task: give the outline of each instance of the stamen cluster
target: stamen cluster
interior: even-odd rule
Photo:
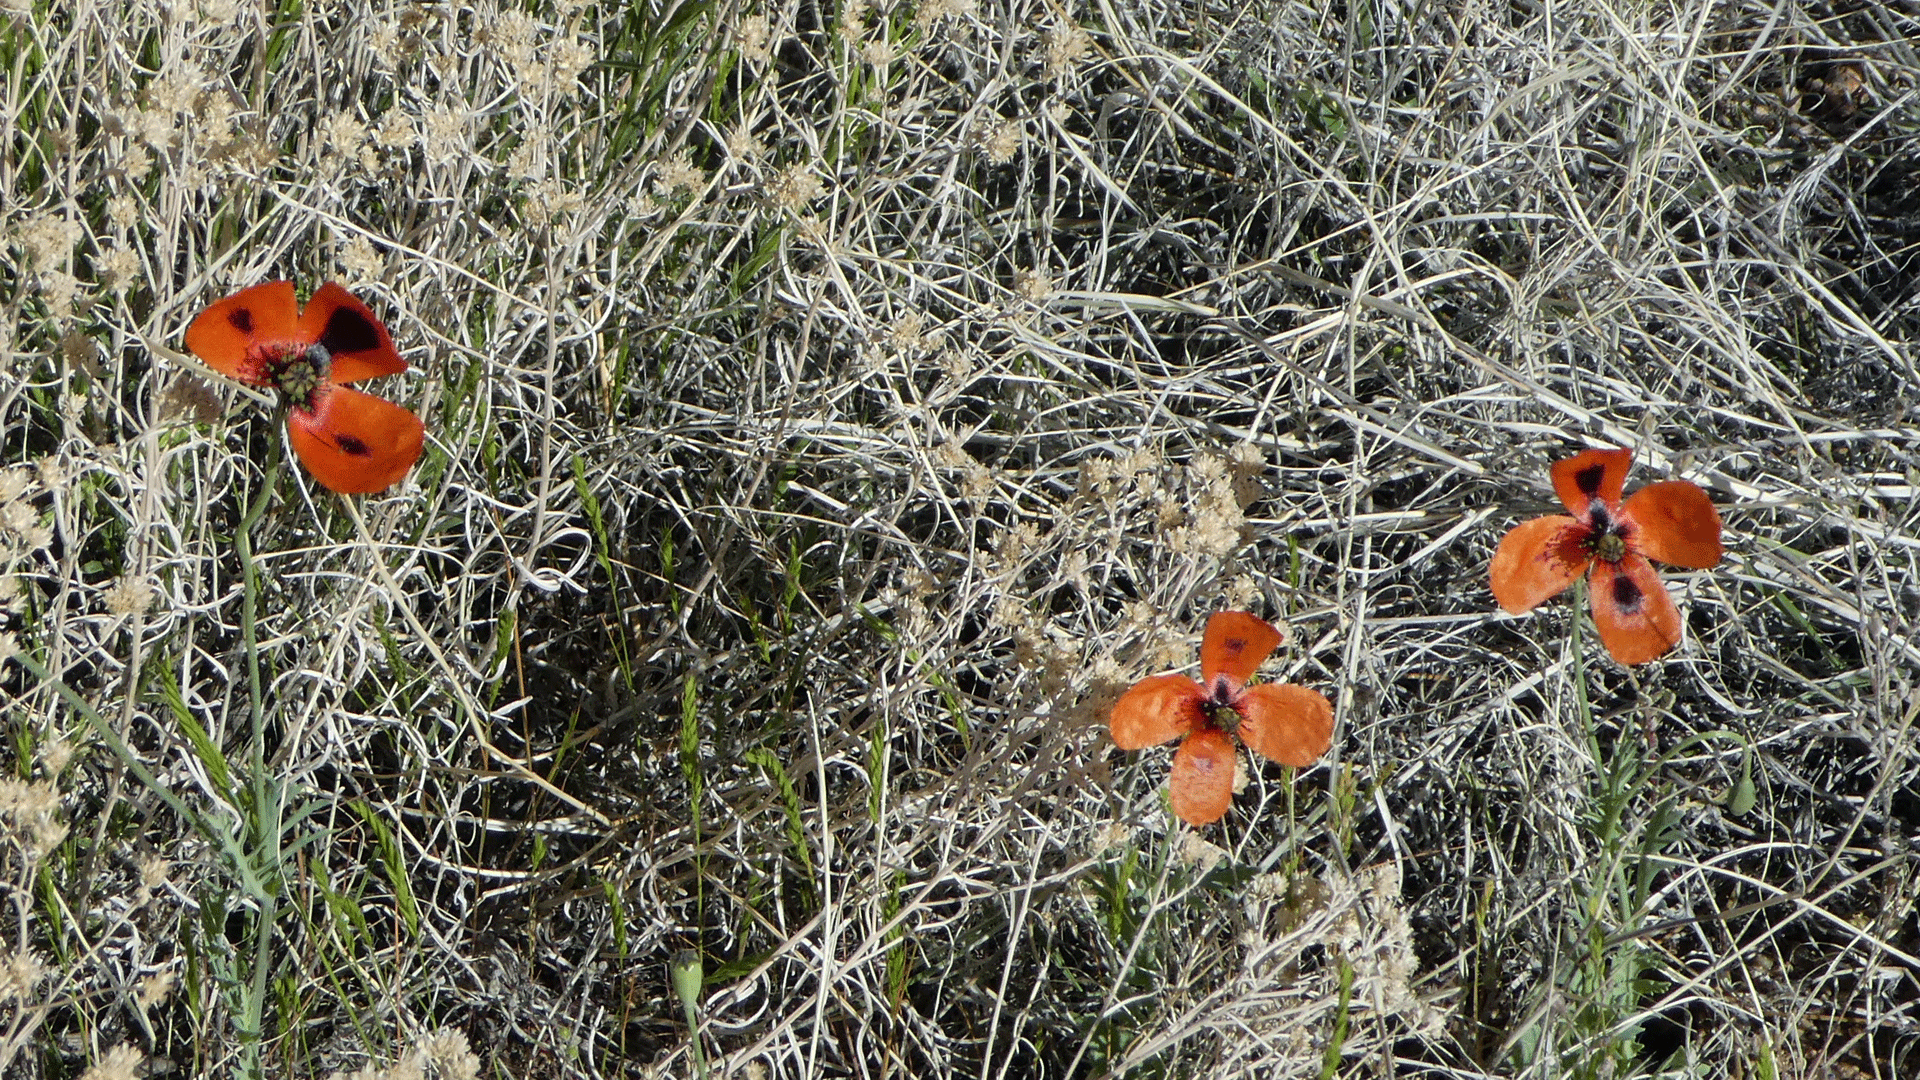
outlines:
[[[294,407],[311,411],[313,393],[329,381],[331,370],[331,354],[323,345],[314,344],[296,352],[287,353],[266,363],[267,381],[282,393]]]

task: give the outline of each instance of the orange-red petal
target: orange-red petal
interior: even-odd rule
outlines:
[[[1226,733],[1213,729],[1202,729],[1188,736],[1175,753],[1169,782],[1170,800],[1174,813],[1189,824],[1197,827],[1213,823],[1224,815],[1231,801],[1236,752]]]
[[[1238,703],[1242,716],[1237,733],[1248,748],[1280,763],[1299,768],[1308,767],[1330,747],[1334,723],[1332,704],[1318,692],[1295,685],[1268,683],[1249,688]]]
[[[332,356],[331,382],[348,383],[362,379],[404,371],[408,366],[398,353],[384,324],[359,300],[338,284],[329,282],[322,285],[308,302],[299,319],[300,339],[324,346]]]
[[[1574,517],[1584,519],[1590,502],[1597,497],[1611,509],[1619,504],[1632,459],[1631,451],[1623,449],[1589,449],[1571,458],[1555,462],[1551,469],[1554,487],[1563,504]]]
[[[327,488],[345,495],[383,491],[403,478],[419,457],[424,443],[424,426],[413,412],[380,398],[345,387],[332,386],[318,390],[313,411],[296,408],[288,416],[289,433],[296,454],[316,479]]]
[[[1136,750],[1168,742],[1192,730],[1201,720],[1200,704],[1204,695],[1200,685],[1185,675],[1172,674],[1148,678],[1136,683],[1116,702],[1110,715],[1110,730],[1116,745],[1125,750]]]
[[[1491,589],[1501,607],[1511,614],[1521,614],[1563,591],[1585,570],[1592,557],[1585,545],[1589,530],[1571,517],[1554,515],[1527,521],[1510,530],[1500,542],[1490,566]]]
[[[1652,484],[1640,489],[1624,503],[1623,513],[1634,527],[1631,545],[1643,555],[1661,562],[1689,568],[1702,569],[1717,565],[1723,554],[1720,518],[1709,497],[1698,485],[1683,479]]]
[[[1682,638],[1680,615],[1663,583],[1645,557],[1629,552],[1618,564],[1596,560],[1590,582],[1593,618],[1601,641],[1615,661],[1630,666],[1647,663],[1668,651]]]
[[[299,310],[291,281],[275,281],[249,287],[213,303],[190,324],[184,337],[187,348],[216,371],[254,385],[268,385],[259,366],[246,364],[250,351],[263,344],[292,344],[297,340]]]
[[[1208,619],[1201,651],[1202,678],[1210,684],[1217,674],[1226,674],[1236,687],[1244,684],[1272,652],[1282,639],[1281,633],[1269,623],[1247,612],[1218,612]]]

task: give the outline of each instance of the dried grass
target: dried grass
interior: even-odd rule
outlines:
[[[715,1076],[1909,1075],[1916,1056],[1920,479],[1916,4],[1052,4],[989,0],[805,8],[177,3],[0,4],[5,246],[0,355],[4,728],[16,757],[0,799],[0,1068],[10,1076],[125,1075],[688,1076],[696,1066],[667,961],[694,949],[707,977],[694,1013]],[[226,290],[270,277],[349,283],[384,316],[415,369],[382,389],[428,419],[428,455],[401,488],[351,507],[275,461],[281,430],[247,394],[204,382],[178,344],[187,320]],[[1546,463],[1585,443],[1632,446],[1638,482],[1683,475],[1710,488],[1728,526],[1723,567],[1668,576],[1689,624],[1679,651],[1631,673],[1597,657],[1568,601],[1516,620],[1493,609],[1484,573],[1501,532],[1547,505]],[[1292,632],[1266,674],[1325,690],[1342,718],[1335,753],[1300,778],[1260,765],[1225,822],[1197,836],[1164,812],[1165,754],[1120,755],[1103,736],[1105,708],[1133,678],[1188,664],[1207,611],[1251,606]]]

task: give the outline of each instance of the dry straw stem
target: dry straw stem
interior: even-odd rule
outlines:
[[[1296,1076],[1907,1075],[1916,1071],[1919,595],[1919,17],[1914,3],[1275,3],[413,4],[0,3],[0,306],[0,726],[12,751],[0,808],[0,1072],[11,1075],[669,1076],[692,1072],[697,1038],[713,1076]],[[272,278],[348,284],[388,323],[413,369],[378,389],[428,420],[428,451],[403,485],[349,506],[285,467],[269,406],[196,372],[177,352],[187,321],[229,290]],[[1580,604],[1499,615],[1486,588],[1486,560],[1507,527],[1551,508],[1547,463],[1589,444],[1635,450],[1633,485],[1682,476],[1709,488],[1728,526],[1722,567],[1669,576],[1688,636],[1665,660],[1626,672],[1597,652]],[[1224,822],[1196,835],[1165,811],[1166,751],[1118,754],[1103,734],[1107,707],[1136,678],[1189,666],[1206,614],[1243,607],[1292,633],[1261,676],[1322,689],[1341,718],[1327,764],[1298,776],[1256,761]],[[687,949],[705,972],[690,1031],[667,969]]]

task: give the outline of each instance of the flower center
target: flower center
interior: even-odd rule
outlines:
[[[1619,563],[1628,551],[1626,533],[1619,522],[1615,520],[1603,504],[1595,499],[1588,514],[1588,537],[1584,544],[1596,558],[1611,563]]]
[[[267,381],[286,396],[287,400],[297,408],[310,409],[312,394],[329,380],[331,365],[331,355],[325,347],[319,344],[312,344],[298,351],[267,359],[264,366]]]
[[[1236,734],[1242,716],[1233,704],[1238,696],[1224,675],[1217,675],[1214,680],[1202,705],[1202,710],[1207,726],[1231,734]]]

